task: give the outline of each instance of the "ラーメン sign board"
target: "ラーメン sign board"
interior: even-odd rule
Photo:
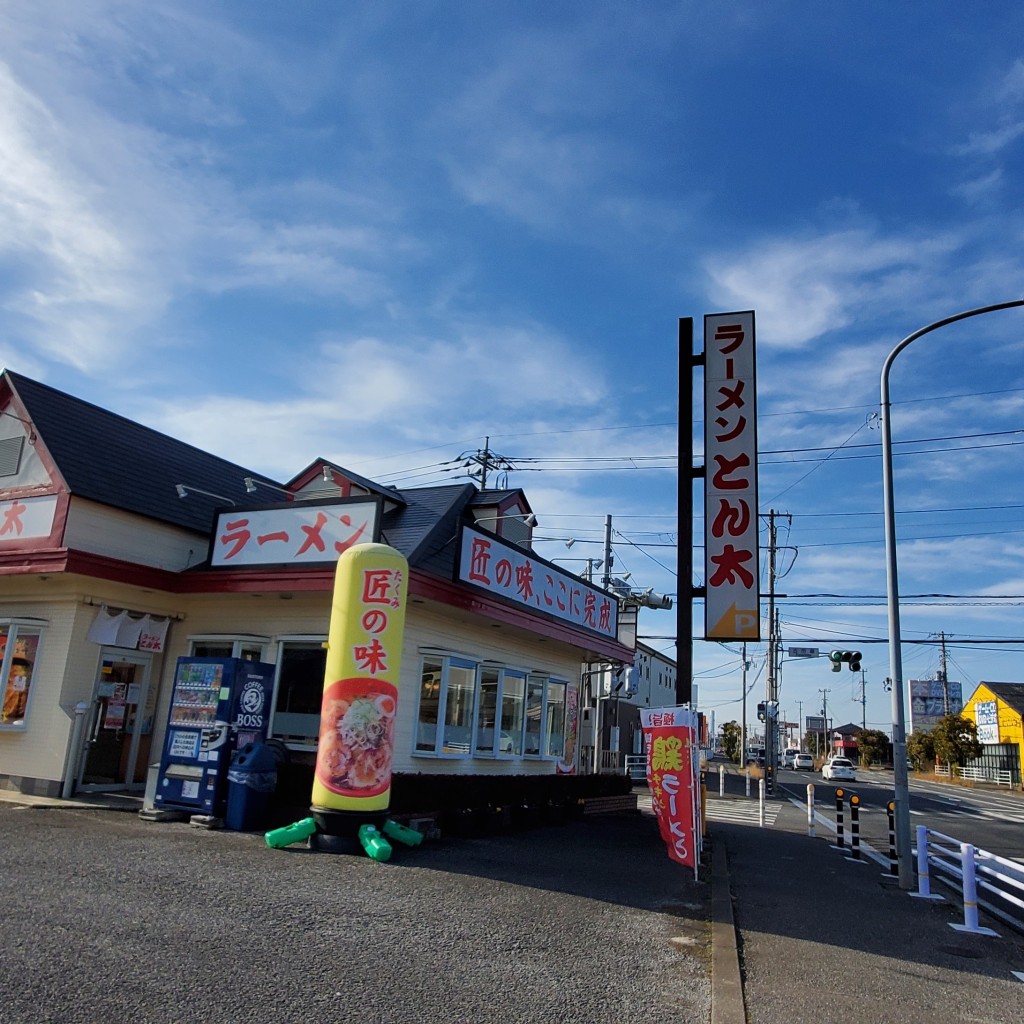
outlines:
[[[757,471],[755,343],[754,311],[705,315],[704,421],[705,577],[706,582],[705,635],[708,640],[760,640],[760,624]]]

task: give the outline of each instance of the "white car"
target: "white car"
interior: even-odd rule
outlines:
[[[784,751],[783,758],[783,768],[794,768],[794,759],[799,750],[795,748],[788,748]]]
[[[856,781],[854,765],[849,758],[837,756],[832,758],[823,765],[822,770],[822,775],[825,780],[835,780]]]
[[[811,754],[804,752],[799,752],[794,756],[793,763],[793,770],[800,770],[813,771],[814,767],[814,760]]]

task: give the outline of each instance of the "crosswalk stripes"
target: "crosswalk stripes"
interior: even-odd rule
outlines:
[[[706,804],[706,816],[709,821],[717,821],[760,825],[760,808],[757,800],[738,800],[707,799]],[[765,826],[774,824],[782,805],[777,802],[765,802]]]

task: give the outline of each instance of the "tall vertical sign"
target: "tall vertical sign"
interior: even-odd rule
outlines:
[[[704,412],[705,486],[705,638],[711,640],[760,640],[756,412],[755,341],[754,311],[706,315],[704,326],[705,370]]]
[[[357,826],[387,811],[390,800],[392,760],[409,570],[403,554],[385,544],[373,543],[352,546],[338,558],[329,631],[319,739],[312,793],[312,808],[319,830],[329,835],[355,834]]]

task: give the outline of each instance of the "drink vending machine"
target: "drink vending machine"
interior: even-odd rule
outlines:
[[[265,741],[267,734],[275,668],[272,664],[232,658],[184,658],[178,658],[154,804],[156,808],[189,811],[193,813],[221,817],[225,808],[228,770],[234,753],[246,744]]]

